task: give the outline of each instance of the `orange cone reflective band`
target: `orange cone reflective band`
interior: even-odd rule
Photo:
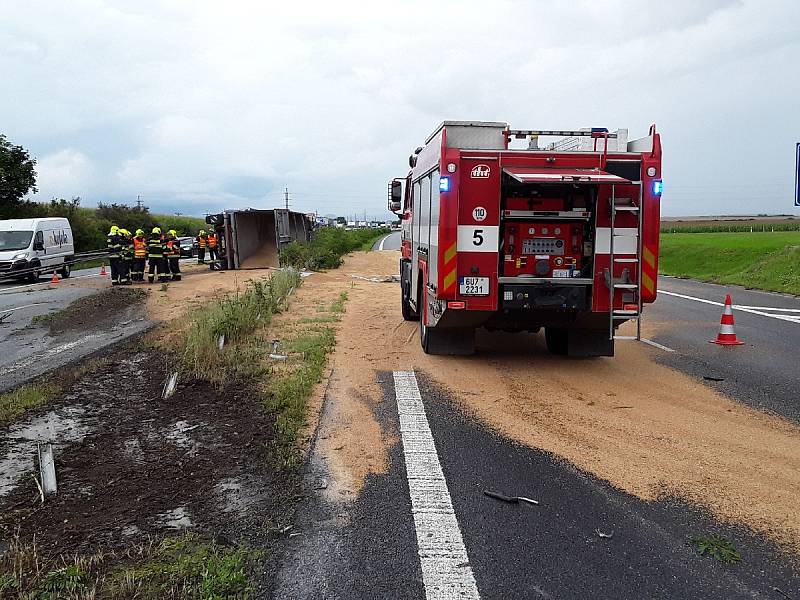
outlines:
[[[716,339],[710,341],[719,345],[741,345],[745,343],[738,340],[734,330],[734,320],[732,308],[732,303],[730,295],[726,295],[725,305],[721,319],[719,332]]]

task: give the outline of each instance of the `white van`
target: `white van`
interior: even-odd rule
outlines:
[[[41,275],[58,271],[64,278],[69,277],[71,270],[70,262],[74,256],[74,242],[71,227],[68,220],[64,218],[41,218],[37,219],[13,219],[0,221],[0,276],[7,276],[16,271],[20,272],[18,278],[25,278],[35,282]]]

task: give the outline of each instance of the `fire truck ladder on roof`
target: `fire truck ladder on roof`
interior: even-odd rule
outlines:
[[[611,340],[641,340],[641,327],[642,305],[641,283],[642,215],[642,184],[638,181],[638,202],[628,199],[617,199],[615,193],[616,186],[612,185],[610,204],[611,223],[610,234],[610,266],[607,281],[609,289],[609,336]],[[630,234],[616,233],[616,219],[618,213],[634,214],[637,218],[636,249],[636,257],[616,257],[615,252],[615,239],[634,237]],[[624,336],[616,335],[615,328],[617,321],[636,320],[636,336]],[[629,307],[634,302],[627,302],[623,301],[621,309],[614,309],[614,298],[616,290],[622,290],[635,295],[635,309]],[[631,282],[627,272],[628,268],[623,268],[623,276],[618,279],[614,277],[614,266],[620,264],[630,264],[636,269],[636,275],[635,282]]]

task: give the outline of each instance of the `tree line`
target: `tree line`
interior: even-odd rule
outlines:
[[[164,230],[175,229],[179,235],[194,236],[204,225],[204,219],[189,217],[151,214],[147,206],[131,206],[115,203],[105,204],[100,202],[96,208],[81,207],[81,198],[55,199],[48,202],[37,202],[26,198],[29,194],[37,192],[35,167],[36,162],[22,146],[11,144],[4,135],[0,133],[0,220],[22,218],[62,217],[69,219],[72,228],[76,252],[104,249],[109,228],[113,225],[132,231],[141,228],[148,232],[156,225]]]

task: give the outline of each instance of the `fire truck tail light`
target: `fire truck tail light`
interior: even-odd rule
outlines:
[[[657,181],[653,181],[653,194],[657,196],[661,196],[663,189],[663,181],[659,180],[655,180]]]
[[[447,306],[449,309],[462,310],[466,308],[466,303],[462,301],[448,301]]]
[[[440,191],[445,192],[449,192],[450,190],[450,178],[448,177],[441,177],[439,183],[439,185]]]

